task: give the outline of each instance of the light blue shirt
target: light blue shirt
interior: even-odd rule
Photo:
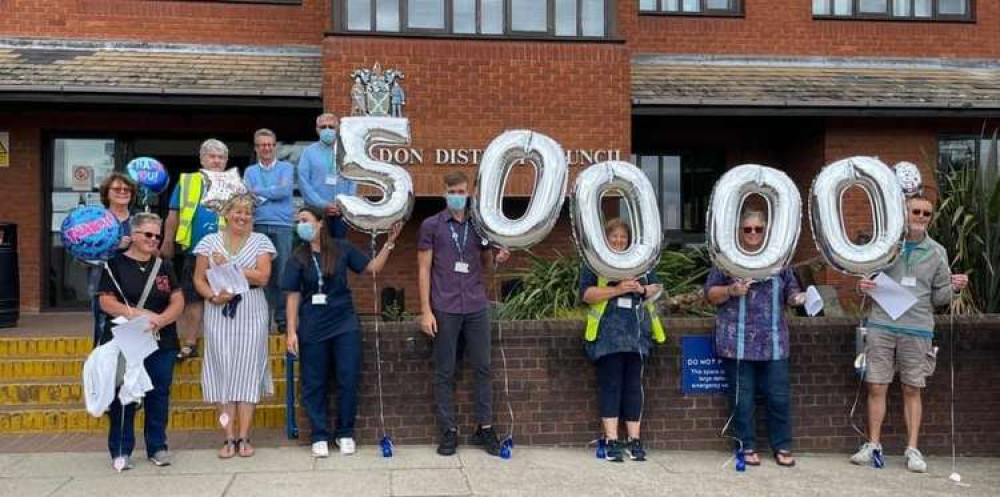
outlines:
[[[244,182],[249,189],[258,199],[259,203],[255,210],[254,217],[254,225],[265,225],[293,226],[295,213],[293,202],[293,196],[295,177],[294,165],[284,161],[276,161],[271,167],[265,168],[258,163],[250,166],[244,171]]]
[[[307,205],[319,208],[324,208],[333,201],[338,194],[356,195],[357,188],[355,182],[344,178],[340,175],[338,165],[336,164],[335,149],[319,142],[310,145],[302,152],[298,166],[298,174],[299,188]],[[328,184],[328,176],[337,178],[335,184]]]

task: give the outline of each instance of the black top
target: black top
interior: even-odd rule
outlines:
[[[124,303],[122,291],[129,306],[135,307],[141,296],[149,277],[148,273],[155,262],[154,258],[144,262],[137,261],[122,253],[108,261],[108,267],[114,276],[115,282],[110,278],[107,271],[103,271],[98,288],[98,293],[112,295],[120,302]],[[144,308],[150,312],[161,313],[169,306],[172,293],[181,291],[179,284],[169,262],[163,260],[147,299]],[[175,349],[179,348],[176,325],[172,323],[159,331],[160,337],[158,343],[160,349]],[[114,338],[110,330],[114,325],[111,321],[112,317],[108,315],[99,342],[103,344]],[[115,284],[116,280],[121,290]]]

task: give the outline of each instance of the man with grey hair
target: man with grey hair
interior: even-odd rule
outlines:
[[[299,188],[307,205],[323,210],[327,214],[328,224],[332,236],[340,238],[346,236],[346,227],[341,218],[341,212],[334,202],[337,194],[356,195],[356,183],[341,176],[336,162],[338,117],[331,113],[324,113],[316,118],[316,130],[320,140],[307,147],[301,155],[298,165],[298,174]]]
[[[292,164],[277,159],[276,136],[273,131],[265,128],[254,132],[254,147],[258,162],[246,168],[243,179],[247,187],[258,203],[254,218],[254,231],[266,235],[275,246],[276,252],[270,280],[266,289],[266,296],[270,310],[273,314],[279,333],[283,333],[286,327],[285,302],[279,287],[288,256],[292,250],[295,210],[293,199],[295,172]]]
[[[196,354],[195,346],[202,322],[203,300],[194,288],[193,275],[196,258],[191,252],[205,235],[218,231],[218,215],[202,205],[201,200],[208,187],[202,171],[191,173],[181,173],[172,194],[164,230],[164,241],[161,253],[164,259],[170,260],[174,255],[175,243],[179,245],[185,256],[180,274],[181,285],[186,304],[184,311],[178,322],[185,338],[177,359],[184,360]],[[228,149],[225,144],[216,139],[208,139],[203,142],[200,148],[200,162],[203,170],[224,172],[228,159]]]

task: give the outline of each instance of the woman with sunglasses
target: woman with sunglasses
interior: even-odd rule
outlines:
[[[118,246],[118,254],[123,252],[131,245],[130,224],[131,210],[136,200],[137,184],[128,176],[119,172],[113,172],[100,184],[99,193],[101,202],[114,216],[119,223],[121,236]],[[94,317],[94,329],[93,336],[95,348],[98,344],[99,338],[104,328],[104,313],[100,310],[98,289],[104,267],[99,265],[90,269],[88,288],[92,298],[92,309]]]
[[[145,445],[148,459],[159,467],[169,465],[171,461],[167,446],[166,431],[169,413],[169,397],[178,344],[175,321],[183,310],[184,302],[180,286],[168,261],[158,258],[161,239],[161,217],[152,213],[138,213],[129,220],[132,241],[127,250],[108,261],[109,275],[106,271],[99,282],[100,308],[111,317],[135,318],[143,315],[148,316],[152,327],[149,331],[157,338],[158,349],[144,360],[144,366],[154,388],[146,393],[142,402],[145,413],[144,427]],[[132,469],[131,454],[135,444],[134,421],[137,404],[128,404],[123,410],[116,395],[109,409],[111,421],[109,429],[108,446],[112,458],[124,458],[123,469]],[[111,322],[109,318],[97,340],[101,345],[113,339]]]
[[[783,305],[803,305],[805,298],[791,269],[786,267],[778,274],[762,280],[749,282],[731,278],[717,268],[712,268],[705,285],[706,297],[718,308],[715,331],[715,353],[722,360],[727,376],[732,425],[738,445],[748,466],[760,466],[761,460],[757,453],[754,412],[756,392],[763,392],[766,398],[768,437],[776,464],[788,467],[796,465],[791,450],[792,438],[790,417],[789,336],[783,313]],[[740,248],[751,254],[761,249],[768,233],[764,212],[748,209],[741,216],[739,232]]]
[[[934,211],[934,203],[920,194],[907,200],[908,230],[902,254],[893,265],[883,271],[917,299],[917,303],[894,320],[877,304],[872,305],[867,318],[867,332],[865,342],[866,373],[864,378],[868,388],[868,433],[870,438],[851,458],[852,463],[862,465],[871,463],[875,451],[881,451],[880,439],[882,422],[885,416],[887,391],[898,369],[902,387],[905,423],[907,427],[907,444],[904,454],[908,470],[921,473],[927,472],[927,464],[917,446],[922,414],[921,390],[926,386],[926,378],[935,372],[937,351],[932,342],[934,335],[933,308],[948,305],[968,285],[968,277],[963,274],[951,274],[947,250],[926,234]],[[870,279],[861,279],[858,283],[858,291],[868,293],[876,288],[875,282]]]

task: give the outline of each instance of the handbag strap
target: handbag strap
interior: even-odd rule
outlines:
[[[136,307],[141,309],[145,308],[145,304],[162,263],[162,259],[155,257],[155,261],[148,277],[142,294]]]

